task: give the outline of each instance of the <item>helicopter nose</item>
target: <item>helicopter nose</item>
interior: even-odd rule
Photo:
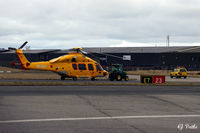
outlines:
[[[103,73],[104,76],[108,75],[108,73],[109,72],[105,71]]]

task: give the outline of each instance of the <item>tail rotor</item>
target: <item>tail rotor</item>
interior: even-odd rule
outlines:
[[[8,47],[8,49],[2,50],[0,50],[1,53],[11,51],[16,51],[17,49],[12,47]],[[27,41],[23,43],[18,49],[23,49],[24,47],[28,42]]]

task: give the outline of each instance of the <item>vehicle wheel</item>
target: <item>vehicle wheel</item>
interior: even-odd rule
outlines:
[[[65,80],[65,77],[63,76],[61,76],[61,80]]]
[[[95,81],[95,77],[93,77],[92,76],[91,81]]]
[[[173,76],[170,77],[173,78]]]
[[[117,81],[121,81],[122,80],[122,76],[119,74],[117,75],[115,76],[117,77],[115,77]]]
[[[184,79],[188,78],[186,77],[188,76],[184,76]]]
[[[77,81],[77,77],[75,77],[71,78],[75,81]]]
[[[128,76],[125,76],[124,80],[127,81],[129,80]]]

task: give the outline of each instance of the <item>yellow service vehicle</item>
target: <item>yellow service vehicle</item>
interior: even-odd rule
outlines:
[[[178,67],[174,69],[173,72],[170,73],[170,77],[173,78],[173,77],[180,78],[182,77],[187,78],[187,72],[186,68],[182,67]]]

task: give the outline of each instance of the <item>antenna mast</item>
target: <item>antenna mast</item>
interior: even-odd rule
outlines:
[[[167,47],[171,46],[170,45],[170,37],[171,36],[167,35]]]

